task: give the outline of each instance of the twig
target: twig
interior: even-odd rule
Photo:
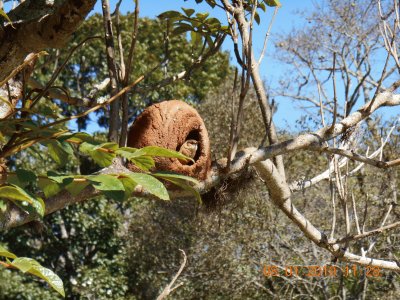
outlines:
[[[127,66],[125,70],[124,75],[122,82],[123,86],[127,85],[130,79],[131,69],[135,51],[135,47],[137,39],[138,30],[139,8],[139,0],[135,0],[134,24],[134,27],[132,31],[131,39],[131,43],[128,56],[127,62]],[[119,143],[121,147],[126,145],[128,128],[129,117],[128,96],[129,95],[125,94],[122,99],[122,113],[121,134]]]
[[[187,262],[187,257],[184,251],[185,250],[179,249],[183,255],[183,261],[177,273],[172,280],[165,288],[162,292],[157,298],[157,300],[161,300],[165,298],[172,292],[176,289],[184,284],[185,283],[180,283],[174,287],[173,286],[178,278],[182,272]]]
[[[108,70],[109,75],[111,82],[111,95],[113,96],[118,93],[119,78],[116,65],[115,58],[115,50],[113,38],[112,24],[111,17],[110,13],[109,0],[101,0],[102,5],[103,17],[103,24],[105,37],[106,51]],[[120,119],[119,112],[120,104],[117,98],[110,106],[109,121],[108,141],[118,142],[119,138]]]
[[[333,92],[334,96],[333,97],[334,103],[334,107],[332,124],[330,130],[333,130],[334,126],[335,122],[336,124],[337,112],[337,99],[336,82],[335,70],[336,66],[336,52],[334,52],[333,57],[333,78]]]
[[[258,63],[259,65],[262,61],[266,51],[268,41],[270,34],[271,29],[278,11],[279,10],[279,6],[276,6],[274,10],[274,12],[268,28],[264,39],[264,42],[262,51],[258,61]]]
[[[372,159],[358,154],[353,150],[347,150],[343,149],[326,147],[321,147],[323,148],[318,148],[318,151],[327,152],[325,153],[335,154],[347,157],[347,158],[365,163],[376,167],[385,169],[386,168],[397,166],[400,164],[400,159],[393,160],[388,162],[377,160]]]

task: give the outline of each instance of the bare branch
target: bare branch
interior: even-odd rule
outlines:
[[[174,287],[173,286],[178,278],[182,272],[187,262],[187,257],[185,253],[182,249],[179,249],[183,255],[183,261],[177,273],[172,280],[163,291],[157,298],[157,300],[161,300],[165,298],[172,292],[179,287],[183,285],[183,283],[181,283],[177,285]]]

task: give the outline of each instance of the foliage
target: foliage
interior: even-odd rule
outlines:
[[[174,291],[174,299],[245,299],[286,298],[312,296],[317,299],[381,297],[399,298],[398,279],[389,272],[382,272],[379,278],[370,277],[365,269],[360,269],[359,276],[346,276],[342,270],[347,266],[314,244],[308,243],[304,229],[288,224],[288,219],[275,207],[266,186],[257,178],[262,176],[249,167],[236,177],[222,179],[219,185],[203,196],[206,205],[202,207],[191,199],[181,199],[175,202],[142,200],[130,197],[136,186],[141,185],[152,195],[164,200],[170,199],[163,183],[167,181],[193,192],[192,184],[195,180],[176,174],[151,171],[155,156],[182,158],[179,153],[155,147],[132,149],[81,133],[71,134],[64,124],[73,117],[80,117],[79,130],[86,127],[88,116],[77,106],[55,101],[50,104],[42,98],[48,96],[39,91],[36,97],[24,97],[22,104],[2,125],[3,156],[10,159],[8,175],[0,189],[0,209],[4,210],[12,203],[19,206],[34,218],[45,215],[42,197],[54,197],[64,190],[74,196],[85,190],[97,190],[97,199],[64,209],[46,218],[41,222],[8,231],[0,239],[10,250],[22,256],[35,257],[42,265],[49,265],[64,280],[67,297],[74,299],[153,299],[158,295],[178,269],[180,261],[179,249],[185,249],[190,261],[179,279],[185,284]],[[193,81],[157,89],[158,85],[171,75],[184,70],[189,71],[199,55],[212,48],[217,37],[232,34],[218,20],[190,9],[162,13],[158,21],[140,20],[138,49],[131,78],[137,78],[145,72],[148,76],[130,92],[130,119],[134,118],[146,105],[159,100],[160,94],[168,98],[185,96],[190,101],[196,103],[209,128],[215,158],[226,157],[229,126],[236,111],[227,109],[237,97],[245,102],[243,123],[239,147],[263,144],[260,134],[265,128],[255,103],[263,99],[251,89],[245,98],[242,94],[245,80],[243,75],[240,96],[236,90],[230,93],[233,82],[224,74],[229,72],[226,55],[219,53],[205,62],[197,73],[190,74]],[[365,25],[361,21],[369,16],[355,5],[348,11],[341,1],[330,0],[331,15],[325,16],[321,9],[310,17],[312,28],[306,26],[278,43],[284,60],[291,62],[300,75],[288,85],[282,84],[282,93],[297,91],[292,98],[309,101],[306,91],[324,88],[327,82],[319,79],[326,73],[328,78],[335,72],[330,63],[339,53],[332,46],[343,45],[338,71],[341,75],[345,93],[344,116],[348,115],[360,98],[366,102],[374,82],[366,81],[369,71],[368,51],[362,55],[366,35],[373,40],[373,48],[379,44],[378,31],[372,18]],[[352,205],[351,222],[363,211],[362,231],[376,228],[386,220],[394,223],[399,214],[397,207],[398,169],[379,172],[367,165],[360,172],[351,172],[361,164],[348,161],[342,171],[338,170],[317,185],[301,189],[314,176],[332,168],[336,155],[315,155],[316,152],[289,151],[285,155],[286,180],[291,183],[293,205],[303,212],[306,220],[320,228],[325,238],[334,227],[337,232],[346,232],[346,211],[342,215],[332,203],[339,192],[338,182],[342,179]],[[65,51],[49,51],[50,56],[40,58],[42,65],[35,76],[44,84],[63,60],[67,66],[51,87],[83,99],[94,84],[107,77],[105,58],[99,38],[84,39],[100,31],[101,18],[95,14],[83,27],[72,44],[76,49],[69,60]],[[369,148],[380,147],[384,135],[393,125],[392,137],[385,148],[384,159],[393,160],[399,157],[399,131],[394,122],[385,123],[371,118],[331,143],[353,142],[350,146],[368,153]],[[56,294],[32,284],[31,280],[7,269],[0,269],[0,298],[51,299]],[[347,243],[343,249],[361,253],[372,244],[370,251],[390,258],[399,256],[397,235],[383,233],[380,240],[373,236]],[[283,272],[286,266],[333,266],[339,269],[337,276],[309,276],[273,277],[263,274],[264,267],[276,266]],[[321,116],[304,117],[299,123],[303,132],[315,129],[309,121],[321,117],[324,121],[323,102],[336,119],[337,103],[323,93],[321,100],[311,102],[321,110]],[[280,1],[243,1],[246,21],[253,14],[255,22],[260,23],[259,12],[269,6],[280,6]],[[132,161],[143,173],[98,172],[98,165],[106,170],[119,158]],[[0,254],[13,259],[1,263],[7,267],[16,266],[24,270],[41,268],[35,261],[28,259],[28,266],[14,263],[17,257],[0,247]],[[125,45],[130,43],[128,16],[121,16],[120,27]],[[102,104],[95,109],[100,126],[107,126],[108,113]],[[351,92],[351,72],[354,67],[358,83]],[[290,143],[293,133],[280,131],[279,136]],[[358,29],[366,28],[366,33],[352,40]],[[242,65],[243,74],[248,74],[252,64]],[[207,89],[215,88],[222,80],[222,85],[205,97]],[[361,51],[352,56],[351,43]],[[43,162],[39,159],[43,151],[50,153]],[[212,8],[218,4],[215,0],[205,0]],[[328,40],[328,58],[322,54]],[[21,282],[27,283],[30,289],[28,294]],[[346,70],[346,59],[354,59]],[[385,79],[396,73],[395,67]],[[311,34],[319,28],[320,35]],[[246,45],[242,44],[244,60]],[[153,64],[160,67],[153,72]],[[366,77],[358,75],[366,70]]]
[[[189,68],[198,55],[199,47],[188,41],[184,33],[176,34],[170,34],[169,22],[140,18],[134,59],[130,78],[137,78],[144,73],[148,75],[144,82],[135,92],[130,94],[130,103],[129,108],[131,121],[144,108],[156,102],[171,99],[184,99],[193,103],[203,100],[207,92],[218,86],[229,73],[229,57],[227,53],[218,52],[202,64],[198,69],[191,71],[188,80],[178,81],[162,87],[157,87],[160,81]],[[54,50],[49,50],[50,55],[42,58],[41,66],[34,76],[43,84],[49,76],[62,63],[67,60],[71,50],[75,49],[55,83],[67,90],[70,97],[86,97],[93,86],[108,77],[107,61],[103,42],[98,35],[102,30],[102,18],[98,13],[89,18],[74,35],[68,49],[64,49],[59,52]],[[119,30],[121,34],[121,41],[123,45],[128,45],[131,41],[132,20],[133,14],[120,15]],[[108,111],[98,111],[96,119],[100,126],[107,126]],[[68,115],[81,111],[78,107],[66,105],[61,103],[64,113]],[[89,120],[86,116],[78,119],[78,128],[85,129]],[[104,96],[103,92],[98,96]],[[155,71],[153,69],[159,66]]]
[[[18,269],[24,273],[28,273],[38,277],[45,280],[50,286],[64,297],[65,297],[64,286],[63,288],[63,283],[59,277],[50,270],[41,266],[38,262],[33,259],[24,257],[18,257],[14,254],[5,249],[4,247],[0,246],[0,256],[7,258],[7,263],[2,263],[4,267]]]

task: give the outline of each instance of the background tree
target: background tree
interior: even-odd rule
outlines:
[[[128,245],[121,245],[112,233],[104,240],[117,246],[111,251],[124,246],[131,258],[125,266],[117,267],[122,282],[128,284],[114,296],[151,298],[159,294],[177,268],[170,267],[177,263],[177,246],[184,247],[194,265],[181,276],[187,285],[175,291],[177,297],[186,298],[194,293],[203,297],[220,298],[236,295],[254,298],[266,296],[313,295],[317,298],[346,297],[349,293],[355,297],[366,297],[370,294],[397,297],[396,281],[390,272],[385,274],[382,269],[397,270],[397,243],[395,230],[400,224],[396,221],[397,169],[399,162],[397,149],[398,133],[395,125],[368,120],[380,106],[398,106],[400,98],[395,92],[398,87],[398,41],[399,19],[397,2],[370,1],[366,7],[354,1],[346,3],[328,0],[326,8],[319,8],[310,18],[312,27],[276,43],[285,51],[284,60],[291,62],[300,75],[294,82],[298,85],[292,90],[284,85],[276,93],[308,101],[317,106],[319,115],[311,114],[309,118],[319,122],[311,124],[305,119],[300,125],[300,134],[279,132],[273,124],[272,97],[262,83],[253,47],[252,35],[254,22],[259,22],[261,12],[269,6],[279,6],[279,1],[206,1],[211,7],[224,10],[227,16],[227,27],[217,19],[188,10],[166,12],[160,16],[174,34],[191,33],[191,43],[197,47],[196,58],[181,72],[159,79],[151,86],[161,88],[180,79],[186,79],[216,53],[226,37],[231,38],[240,70],[233,78],[233,82],[218,93],[216,107],[225,108],[233,104],[232,109],[207,118],[215,132],[222,120],[230,119],[229,142],[223,147],[221,141],[227,140],[228,131],[222,137],[212,134],[218,145],[215,157],[226,157],[216,163],[208,180],[197,185],[196,189],[203,193],[205,202],[214,204],[217,214],[194,214],[196,205],[183,199],[169,204],[147,201],[136,202],[132,207],[121,209],[132,218],[131,224],[122,223],[131,235]],[[8,76],[4,90],[6,123],[9,128],[4,135],[3,157],[25,155],[21,148],[39,142],[37,134],[44,140],[56,140],[60,143],[50,144],[55,153],[69,152],[58,136],[64,128],[59,125],[60,115],[41,116],[47,103],[42,97],[61,99],[50,95],[53,79],[37,92],[33,102],[41,110],[30,111],[31,106],[21,87],[29,75],[29,69],[19,77]],[[132,59],[124,60],[118,45],[123,36],[116,32],[114,47],[110,41],[111,29],[106,26],[108,51],[107,64],[111,81],[111,98],[104,103],[87,101],[81,96],[75,100],[100,108],[113,102],[110,112],[108,139],[124,146],[124,139],[115,140],[115,132],[126,132],[128,111],[124,110],[127,90],[135,88],[131,94],[143,96],[147,86],[143,81],[158,73],[153,69],[130,84],[121,66]],[[316,263],[334,268],[339,273],[331,278],[304,278],[304,274],[293,280],[263,276],[263,265],[310,265]],[[86,263],[88,274],[99,274],[113,265],[113,258],[108,257],[100,245],[93,257],[92,248],[82,243],[77,250],[86,252],[95,261]],[[99,161],[97,150],[104,153],[120,150],[114,143],[95,144],[84,135],[77,135],[79,144],[90,143],[84,150],[98,163],[111,157],[103,157]],[[7,202],[2,223],[3,228],[13,227],[33,219]],[[47,214],[76,201],[62,191],[57,195],[45,195]],[[77,287],[71,297],[90,296],[101,290],[88,279]],[[360,278],[345,278],[345,265],[340,261],[368,267],[360,270]],[[75,197],[83,201],[98,194],[91,178],[83,176],[91,185]],[[47,187],[65,188],[67,183],[59,176],[47,174]],[[18,24],[15,30],[8,24],[0,37],[6,39],[29,28]],[[59,3],[42,22],[51,22],[53,14],[64,13],[71,4]],[[37,51],[43,44],[37,48],[17,50],[16,60],[11,62],[6,58],[7,67],[21,63],[26,51]],[[33,131],[23,122],[26,114],[34,116],[33,123],[39,130]],[[121,220],[115,216],[104,228],[120,228]],[[373,53],[386,55],[383,64],[373,64]],[[16,184],[15,177],[3,165],[3,171],[9,183]],[[107,2],[103,0],[105,25],[111,18]],[[30,55],[23,67],[30,67],[40,54]],[[261,113],[258,124],[254,117],[254,103],[258,104]],[[231,274],[226,269],[232,273],[222,284],[210,279]],[[287,227],[288,219],[280,217],[279,209],[297,226]],[[57,120],[50,132],[43,129],[52,120]],[[104,188],[103,193],[115,200],[115,194]],[[205,114],[213,107],[209,102],[204,102]],[[159,68],[165,68],[164,56],[160,56]],[[70,220],[77,228],[86,222]],[[373,8],[380,13],[380,18],[373,19]],[[21,98],[24,111],[14,104]],[[371,278],[379,276],[384,279],[381,284]],[[357,107],[358,99],[364,99],[364,106]],[[124,186],[125,197],[133,191]],[[140,28],[134,25],[133,38]],[[381,25],[381,36],[374,30]],[[254,128],[263,128],[264,136]],[[16,174],[18,181],[27,177]],[[89,109],[77,116],[85,117]],[[250,127],[255,137],[246,131]],[[33,204],[41,201],[29,198]],[[134,23],[138,21],[136,8]],[[93,215],[102,214],[100,208]],[[236,153],[242,147],[252,146]],[[13,97],[9,90],[17,91]],[[41,207],[32,205],[39,212]],[[32,140],[24,140],[27,134]],[[11,18],[19,15],[10,13]]]

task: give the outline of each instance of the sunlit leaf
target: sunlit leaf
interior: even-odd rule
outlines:
[[[25,191],[21,188],[17,186],[13,185],[7,185],[9,186],[4,186],[0,187],[0,198],[3,198],[11,200],[21,201],[25,201],[31,204],[32,204],[35,199],[31,196]]]
[[[89,185],[89,182],[87,181],[74,181],[65,186],[65,188],[70,194],[74,196],[78,195],[81,191]]]
[[[190,160],[194,162],[193,159],[190,158],[186,156],[179,152],[172,150],[163,148],[156,146],[146,146],[148,147],[140,148],[137,152],[136,150],[134,158],[135,157],[143,155],[150,156],[166,157],[173,158],[177,158],[185,160]]]
[[[15,185],[9,185],[0,187],[0,197],[11,201],[17,205],[17,206],[31,214],[31,213],[35,213],[43,217],[45,210],[44,203],[42,199],[38,197],[34,197],[20,187]],[[31,205],[25,205],[26,203]]]
[[[106,143],[99,145],[95,145],[85,142],[84,142],[79,146],[79,151],[91,157],[98,165],[102,167],[106,167],[110,165],[111,164],[114,157],[116,156],[114,151],[118,146],[114,143]]]
[[[268,6],[272,7],[281,6],[281,4],[279,0],[265,0],[265,2]]]
[[[36,260],[29,258],[23,257],[15,258],[11,264],[11,265],[25,273],[29,273],[38,277],[46,281],[50,286],[64,297],[65,295],[63,283],[61,279],[52,271],[40,265]]]
[[[126,176],[130,177],[135,183],[136,183],[142,186],[145,190],[163,200],[169,200],[169,196],[168,192],[165,187],[160,181],[153,177],[147,174],[137,173],[132,173]]]
[[[109,175],[105,174],[100,174],[102,175],[95,175],[87,176],[87,179],[90,181],[94,188],[95,188],[102,191],[105,195],[112,198],[116,200],[122,200],[124,199],[125,189],[123,184],[118,180],[116,176]]]
[[[201,204],[202,202],[201,197],[198,191],[188,184],[188,181],[193,183],[195,184],[199,184],[198,180],[194,178],[187,176],[179,174],[168,172],[159,172],[151,174],[154,176],[168,181],[192,193]]]
[[[139,168],[142,170],[147,171],[148,171],[155,166],[155,163],[151,156],[140,156],[138,157],[132,158],[131,161],[132,162]]]
[[[0,256],[14,259],[14,258],[18,257],[16,255],[8,251],[7,249],[0,245]]]
[[[45,144],[48,148],[49,152],[49,154],[54,161],[58,164],[62,166],[66,164],[69,160],[69,158],[73,152],[71,146],[67,143],[63,141],[64,142],[60,142],[57,140],[52,140]]]
[[[130,178],[128,177],[122,177],[124,178],[119,178],[119,179],[123,185],[125,189],[124,198],[124,200],[128,199],[132,194],[137,184],[137,183]]]
[[[12,22],[8,16],[2,8],[0,8],[0,16],[7,20],[7,22],[13,23]]]
[[[181,9],[186,13],[184,14],[188,17],[191,17],[195,11],[194,9],[189,9],[191,8],[187,9],[183,8]]]
[[[55,195],[59,192],[61,191],[62,187],[58,184],[52,180],[51,180],[48,178],[39,177],[38,184],[39,188],[44,192],[46,198],[51,197]]]

